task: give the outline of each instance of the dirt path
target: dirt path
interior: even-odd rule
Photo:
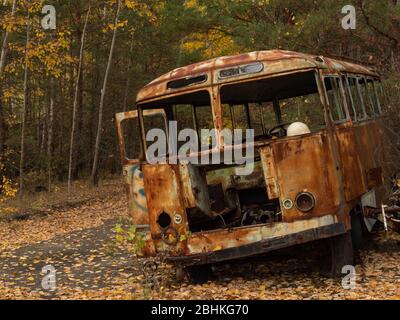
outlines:
[[[109,220],[99,227],[71,233],[67,235],[57,237],[52,240],[26,246],[8,253],[3,253],[0,257],[0,277],[5,287],[14,288],[24,288],[34,296],[41,295],[47,298],[60,298],[64,295],[60,290],[50,293],[42,289],[42,268],[46,266],[53,266],[56,271],[56,285],[65,288],[72,288],[84,291],[107,287],[115,277],[125,275],[127,279],[140,273],[138,268],[134,266],[127,252],[111,245],[114,235],[113,231],[118,220]]]
[[[159,290],[152,290],[145,284],[140,263],[130,257],[126,250],[112,245],[115,236],[114,229],[123,210],[124,202],[119,196],[104,202],[97,202],[78,208],[31,220],[0,225],[0,236],[12,227],[13,236],[8,238],[8,247],[0,253],[0,299],[179,299],[400,299],[400,236],[395,234],[387,235],[381,231],[376,233],[373,240],[369,242],[368,248],[361,252],[360,263],[357,267],[357,287],[353,290],[344,290],[340,282],[323,277],[319,272],[321,258],[313,247],[260,259],[247,260],[242,262],[218,267],[215,271],[212,281],[204,285],[177,284],[174,280],[172,268],[163,265],[159,271]],[[42,267],[50,265],[55,268],[57,289],[53,293],[42,289]],[[30,235],[26,240],[17,241],[18,232],[22,235]],[[53,228],[63,226],[63,231],[56,232]],[[14,246],[9,245],[14,238],[18,245]],[[38,234],[31,234],[36,230]]]

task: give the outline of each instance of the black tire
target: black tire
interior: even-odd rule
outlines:
[[[184,281],[185,280],[185,276],[186,276],[184,268],[181,266],[177,266],[175,267],[176,275],[176,279],[178,283],[180,283]]]
[[[350,232],[330,239],[331,259],[331,271],[330,273],[333,278],[339,278],[343,276],[342,271],[343,271],[343,267],[349,265],[354,266],[354,253],[352,239]]]
[[[196,266],[192,266],[186,267],[186,270],[190,281],[194,284],[203,284],[207,283],[210,279],[212,275],[212,270],[211,265],[200,265]]]
[[[365,241],[364,233],[365,233],[363,226],[364,223],[362,214],[358,213],[359,212],[355,212],[351,214],[351,228],[352,226],[351,235],[354,250],[358,251],[364,247]]]

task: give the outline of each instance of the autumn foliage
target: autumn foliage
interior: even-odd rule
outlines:
[[[394,1],[354,1],[357,11],[357,30],[344,30],[341,25],[342,8],[348,2],[333,0],[315,1],[279,0],[123,0],[117,17],[118,0],[76,1],[55,0],[50,2],[57,10],[56,30],[44,30],[41,24],[45,2],[41,0],[23,0],[19,1],[7,0],[0,7],[0,36],[4,58],[4,69],[0,74],[0,192],[7,196],[15,196],[14,190],[22,170],[25,175],[33,174],[38,180],[23,179],[29,191],[33,183],[51,188],[52,180],[66,181],[70,164],[72,179],[88,177],[92,170],[94,155],[98,152],[98,170],[100,175],[120,173],[117,142],[113,121],[115,113],[134,108],[135,94],[138,89],[156,77],[177,67],[217,56],[264,49],[286,49],[318,54],[348,57],[378,68],[386,78],[396,79],[400,68],[400,6]],[[85,44],[81,43],[85,20],[89,5],[91,6],[86,33]],[[108,75],[106,71],[113,36],[117,29]],[[76,139],[70,154],[70,142],[73,120]],[[104,82],[107,90],[104,96],[104,108],[99,109]],[[80,62],[82,67],[81,77],[76,85]],[[21,149],[25,155],[21,162]],[[81,46],[84,54],[80,60]],[[24,139],[20,138],[24,127]],[[109,79],[104,81],[106,73]]]

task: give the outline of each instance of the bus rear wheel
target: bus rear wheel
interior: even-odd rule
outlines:
[[[331,268],[330,273],[333,278],[338,278],[343,276],[343,268],[349,265],[354,267],[354,252],[351,233],[350,232],[330,239],[331,263]]]
[[[358,251],[359,250],[363,248],[365,241],[364,233],[365,233],[363,226],[364,222],[362,213],[359,212],[355,210],[351,215],[351,236],[353,244],[354,250]]]
[[[203,284],[207,283],[210,279],[212,275],[212,269],[211,265],[199,265],[195,266],[190,266],[186,267],[186,269],[190,282],[194,284]]]

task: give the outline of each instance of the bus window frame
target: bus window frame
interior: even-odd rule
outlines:
[[[184,93],[168,95],[162,99],[155,99],[150,102],[158,103],[161,105],[156,108],[147,108],[142,104],[137,105],[137,109],[140,128],[141,136],[143,147],[143,154],[140,160],[143,161],[147,161],[146,155],[148,150],[145,132],[144,122],[144,118],[146,111],[158,109],[162,109],[165,111],[167,124],[166,130],[166,134],[169,142],[169,122],[175,119],[170,120],[168,115],[168,111],[173,114],[175,105],[167,106],[163,105],[163,100],[174,97],[184,95],[188,95],[200,92],[207,92],[209,96],[210,100],[210,106],[213,119],[213,129],[216,134],[216,142],[215,147],[205,151],[200,150],[200,151],[196,153],[192,153],[188,155],[189,157],[200,156],[217,152],[221,151],[220,135],[219,130],[216,126],[216,115],[215,111],[217,107],[217,103],[215,97],[212,87],[207,88],[200,88],[196,90],[191,90]],[[191,103],[192,108],[190,109],[196,108],[196,103]],[[166,158],[172,158],[168,153]],[[178,157],[179,160],[179,154]]]
[[[365,90],[367,94],[369,102],[372,107],[372,110],[370,110],[371,116],[367,111],[367,107],[366,102],[362,94],[361,95],[363,99],[364,106],[364,110],[366,114],[367,118],[366,120],[376,119],[375,118],[380,115],[376,113],[375,106],[370,92],[368,80],[371,80],[373,84],[374,80],[374,78],[366,76],[362,75],[364,76],[359,76],[359,79],[362,80],[362,84],[358,83],[359,87],[360,85],[360,94],[361,92],[361,85],[365,86]]]
[[[322,98],[321,94],[325,94],[326,98],[327,98],[325,86],[324,83],[322,89],[320,86],[321,74],[319,68],[308,68],[306,69],[298,70],[259,77],[249,79],[245,79],[238,81],[228,83],[220,84],[218,87],[218,97],[219,101],[214,102],[218,105],[218,103],[222,106],[221,94],[220,93],[223,88],[236,84],[252,82],[261,80],[266,79],[277,79],[281,77],[299,74],[304,73],[313,72],[315,79],[315,84],[319,90],[315,93],[319,96],[320,100],[324,113],[325,127],[329,126],[327,115],[329,113],[328,108],[325,104]],[[273,100],[268,102],[273,104],[277,125],[282,125],[282,116],[280,103],[281,99],[276,95]],[[221,144],[222,149],[226,144]],[[221,122],[223,117],[221,113]],[[328,117],[330,122],[332,120]]]
[[[324,90],[325,95],[329,110],[331,122],[335,125],[343,124],[345,123],[352,122],[352,119],[349,110],[343,84],[342,78],[340,74],[324,74],[322,79]],[[335,78],[339,80],[339,85],[338,89],[336,83],[334,84],[335,90],[339,89],[340,90],[336,93],[340,93],[340,94],[342,101],[343,106],[345,110],[345,118],[340,120],[334,120],[333,115],[333,109],[331,108],[336,107],[331,105],[331,102],[328,96],[328,91],[325,84],[325,79],[329,79],[327,78]]]
[[[374,93],[377,104],[378,110],[378,116],[382,115],[383,114],[382,101],[381,103],[379,95],[378,93],[377,84],[381,82],[379,81],[381,80],[374,78],[372,83],[373,85],[374,90],[373,93]]]
[[[354,119],[353,119],[350,114],[350,117],[354,123],[358,121],[358,116],[354,99],[353,95],[351,91],[350,86],[349,79],[347,75],[343,75],[342,77],[342,81],[344,78],[345,91],[346,91],[350,101],[348,101],[351,105],[351,109],[352,109],[354,115]],[[345,100],[347,101],[347,99]]]
[[[382,115],[387,111],[388,105],[388,100],[387,93],[384,86],[382,79],[378,78],[374,83],[375,84],[376,92],[378,96],[379,102],[381,109],[381,115]],[[380,95],[379,92],[379,91],[381,91]]]
[[[363,76],[358,74],[346,74],[346,78],[349,79],[353,79],[355,82],[356,91],[358,96],[359,101],[361,102],[361,106],[364,116],[365,117],[361,118],[357,114],[357,123],[363,122],[368,120],[369,118],[368,114],[366,110],[366,106],[363,95],[362,96],[361,90],[360,79],[364,77]],[[354,97],[352,96],[353,101],[354,101]],[[349,85],[349,90],[350,88],[350,83]],[[355,108],[355,103],[354,106]]]

